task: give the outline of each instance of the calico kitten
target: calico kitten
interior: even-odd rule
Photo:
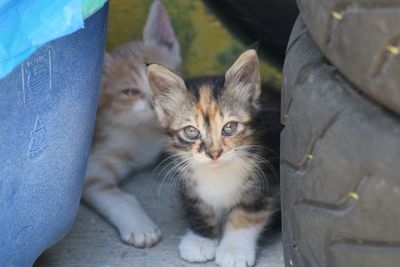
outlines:
[[[270,91],[261,92],[259,64],[255,50],[248,50],[242,54],[226,73],[225,77],[200,79],[185,82],[170,70],[156,64],[148,65],[148,76],[155,109],[162,126],[167,130],[170,151],[181,159],[177,167],[180,171],[181,185],[180,195],[184,212],[189,225],[189,232],[182,238],[179,248],[181,257],[190,262],[204,262],[215,258],[216,263],[224,267],[242,267],[255,265],[256,245],[261,232],[270,221],[272,215],[280,209],[279,195],[279,139],[281,128],[279,121],[279,96]]]
[[[175,71],[179,70],[181,62],[179,45],[165,9],[159,1],[154,1],[144,29],[143,40],[128,43],[121,46],[105,56],[105,63],[93,144],[88,163],[84,186],[83,200],[116,227],[123,241],[137,247],[147,247],[153,245],[160,240],[161,232],[144,211],[135,197],[120,190],[117,183],[131,171],[149,164],[155,161],[164,147],[162,140],[162,131],[151,104],[149,87],[147,78],[146,67],[146,62],[156,62],[167,66]]]

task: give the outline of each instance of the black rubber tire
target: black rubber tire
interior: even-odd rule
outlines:
[[[282,101],[282,121],[285,127],[282,133],[281,148],[281,179],[284,250],[286,266],[312,266],[321,267],[328,266],[365,267],[400,266],[400,128],[399,118],[357,92],[323,57],[310,37],[301,20],[298,19],[291,36],[284,66],[284,79]]]
[[[384,106],[400,114],[400,0],[298,0],[299,7],[305,24],[317,45],[326,57],[338,68],[341,73],[362,91]]]

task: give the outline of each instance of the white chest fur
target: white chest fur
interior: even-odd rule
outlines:
[[[164,148],[164,137],[161,128],[154,127],[147,125],[137,125],[130,130],[115,128],[109,133],[110,138],[108,141],[106,149],[111,147],[111,149],[123,149],[130,154],[133,159],[129,164],[130,168],[140,168],[153,163],[160,154]]]
[[[157,128],[153,129],[140,131],[141,130],[137,131],[131,136],[132,148],[134,152],[136,160],[134,163],[134,167],[141,167],[147,165],[151,163],[159,156],[162,151],[164,147],[164,137],[161,129],[155,129]]]
[[[239,165],[232,162],[219,167],[207,166],[202,166],[194,169],[193,176],[196,183],[195,191],[204,202],[215,208],[230,208],[238,202],[241,196],[241,187],[245,178],[246,178],[248,173]]]

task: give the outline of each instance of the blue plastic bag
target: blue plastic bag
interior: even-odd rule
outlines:
[[[85,20],[85,28],[63,37],[46,43],[4,78],[0,80],[0,267],[31,267],[36,258],[46,249],[62,238],[72,226],[79,206],[87,160],[92,140],[103,61],[107,24],[108,4]]]
[[[82,9],[81,4],[82,0],[54,0],[50,1],[14,0],[0,0],[0,79],[7,75],[17,65],[27,58],[42,45],[49,41],[71,33],[83,27]]]

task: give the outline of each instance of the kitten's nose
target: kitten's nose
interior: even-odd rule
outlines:
[[[214,151],[208,151],[206,152],[207,156],[214,160],[218,159],[221,155],[222,154],[222,150],[216,150]]]

